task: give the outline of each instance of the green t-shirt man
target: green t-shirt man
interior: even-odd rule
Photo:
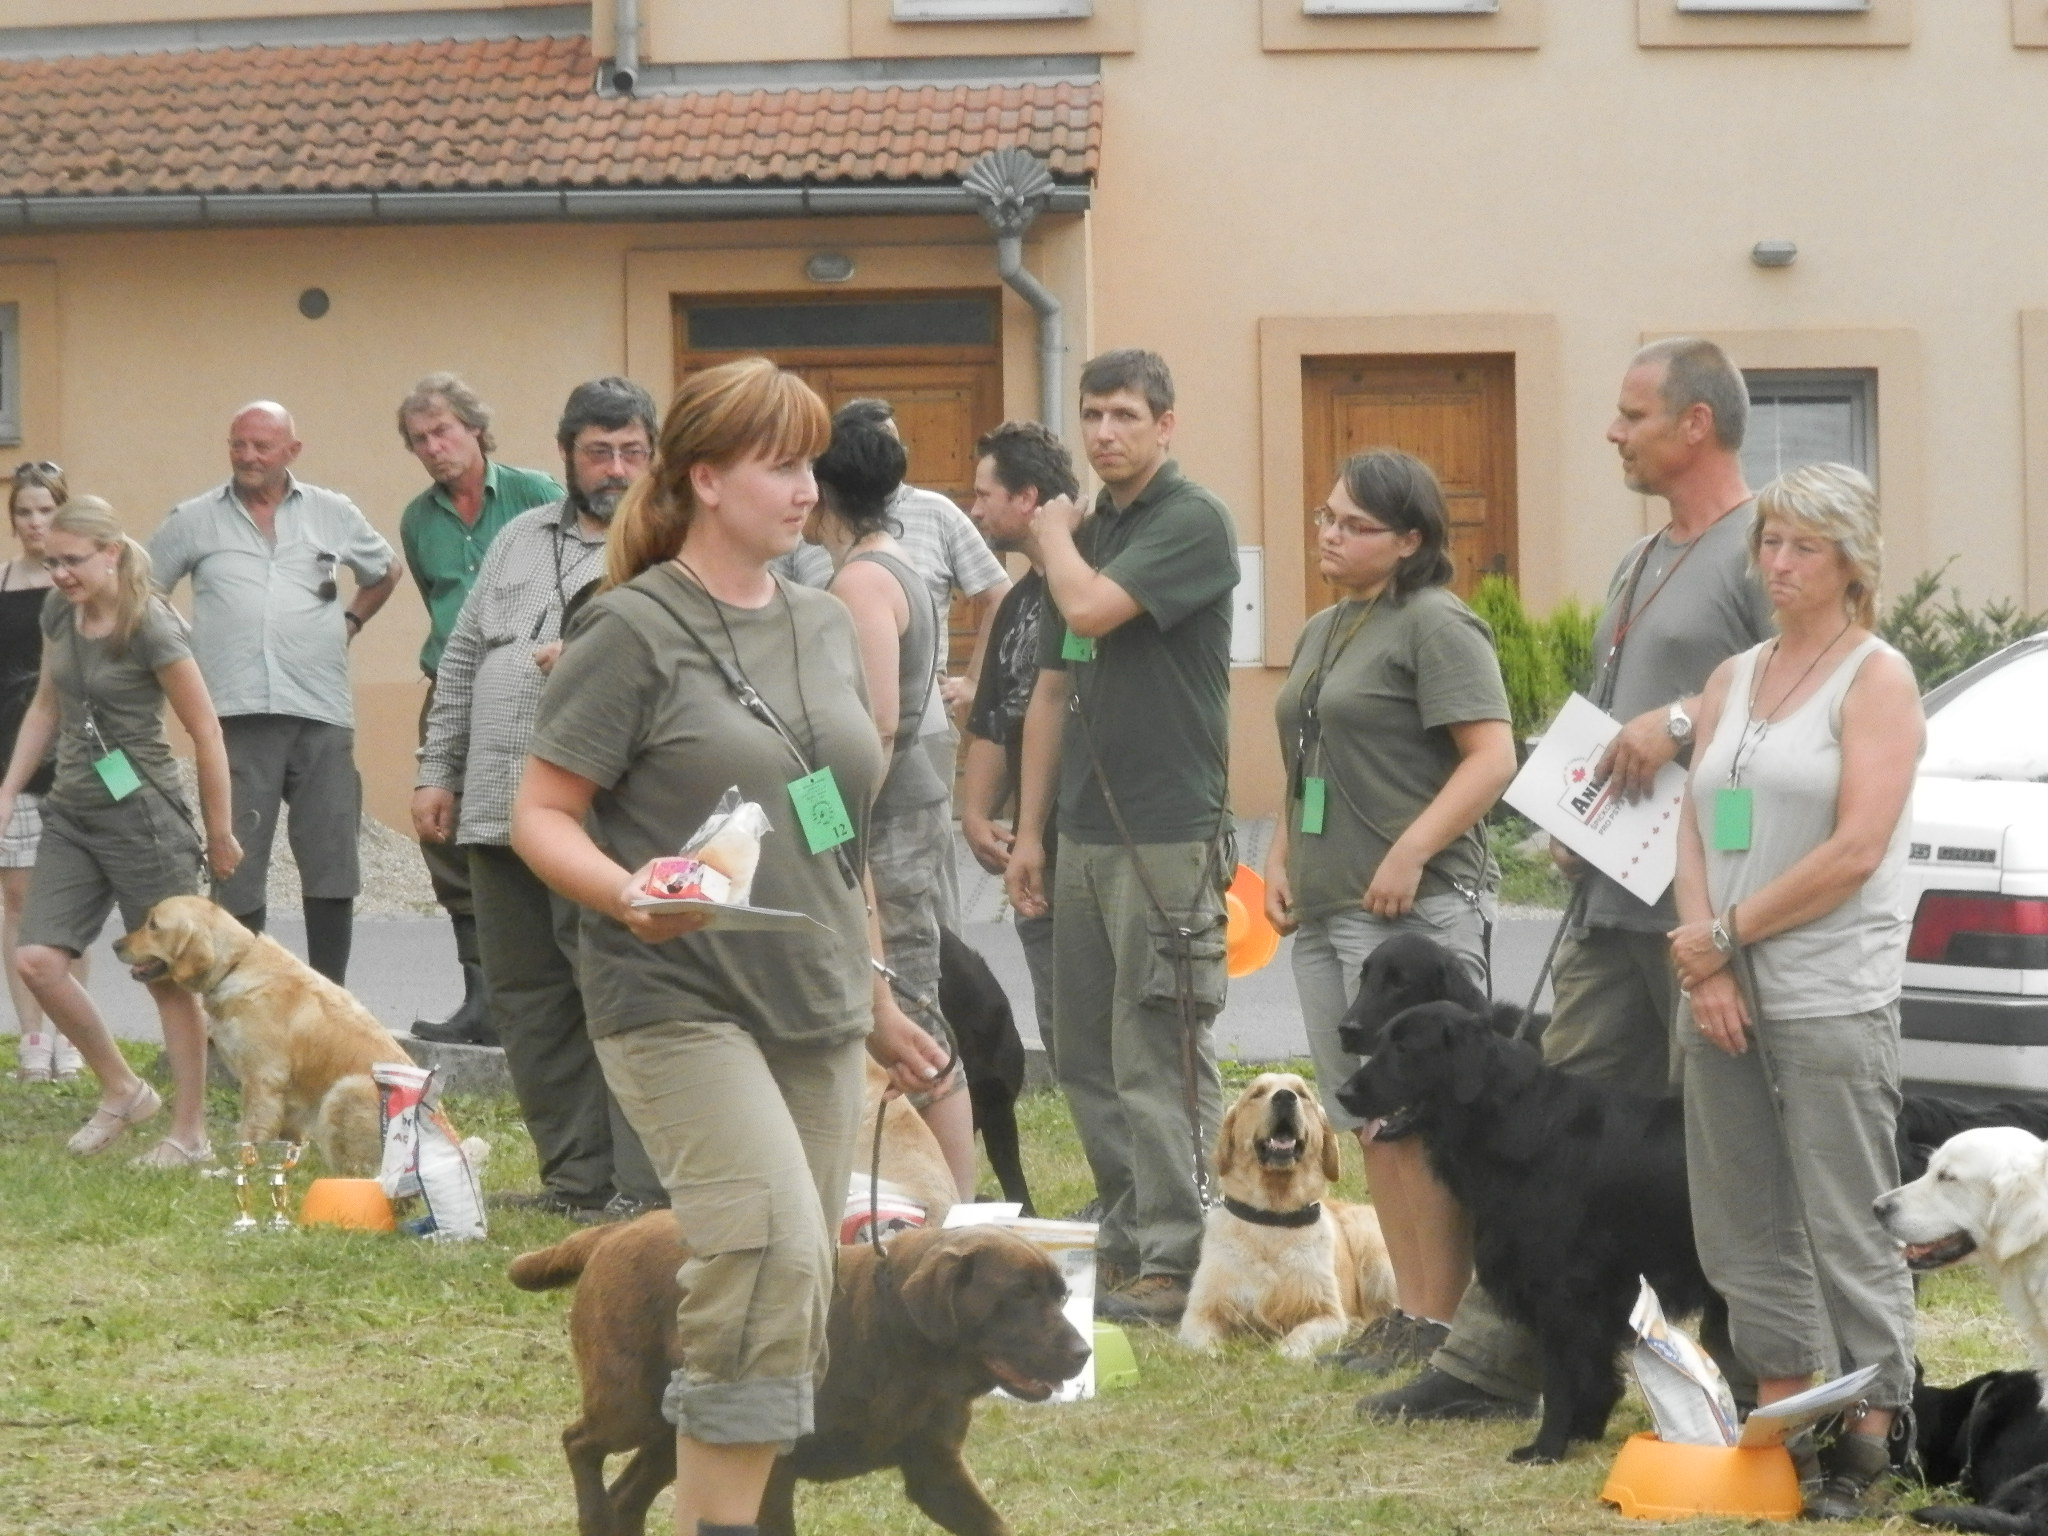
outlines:
[[[473,524],[463,522],[444,488],[435,484],[408,503],[401,515],[400,532],[405,561],[419,587],[430,618],[430,631],[419,658],[424,673],[433,677],[448,638],[482,564],[485,551],[499,530],[522,512],[564,498],[563,488],[547,473],[486,461],[480,513]]]
[[[1451,725],[1511,718],[1492,636],[1486,624],[1445,587],[1425,587],[1398,599],[1390,587],[1373,602],[1342,601],[1308,619],[1276,702],[1283,766],[1289,775],[1287,873],[1297,915],[1310,921],[1357,909],[1391,845],[1438,795],[1460,761]],[[1488,856],[1480,827],[1456,838],[1429,861],[1418,894],[1425,897],[1476,892],[1489,881]],[[1310,777],[1324,780],[1322,832],[1303,831],[1303,786]],[[1315,705],[1320,727],[1304,735],[1303,692],[1317,688]]]
[[[1089,744],[1098,755],[1133,842],[1144,844],[1196,842],[1215,836],[1225,811],[1232,593],[1239,580],[1234,523],[1216,496],[1182,477],[1175,462],[1167,459],[1138,496],[1120,512],[1106,489],[1074,535],[1078,553],[1140,605],[1140,614],[1093,642],[1072,640],[1048,589],[1040,632],[1040,666],[1069,672],[1075,706],[1085,719],[1086,733],[1070,708],[1061,741],[1057,813],[1060,836],[1087,844],[1117,844],[1123,840],[1103,801]]]

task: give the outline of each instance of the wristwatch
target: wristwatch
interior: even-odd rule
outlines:
[[[1724,955],[1732,955],[1736,947],[1735,940],[1729,929],[1725,917],[1716,917],[1710,927],[1710,939],[1717,951]]]
[[[1667,710],[1666,723],[1668,733],[1675,742],[1682,746],[1691,743],[1694,733],[1694,723],[1684,709],[1681,701],[1674,701]]]

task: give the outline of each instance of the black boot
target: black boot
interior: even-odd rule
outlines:
[[[475,917],[465,914],[451,917],[464,976],[465,994],[462,1002],[452,1014],[440,1021],[415,1020],[411,1028],[412,1037],[435,1043],[499,1046],[500,1040],[488,1017],[487,996],[482,969],[476,958]]]

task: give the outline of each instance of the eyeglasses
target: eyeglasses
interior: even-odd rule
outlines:
[[[321,551],[316,553],[315,559],[325,573],[323,580],[313,590],[322,602],[333,602],[338,596],[338,586],[334,576],[334,568],[337,556],[329,552]]]
[[[599,443],[577,445],[574,451],[577,457],[583,462],[594,467],[616,462],[631,468],[643,467],[651,457],[649,447],[637,444],[622,446]]]
[[[54,575],[60,572],[76,572],[107,551],[96,550],[85,555],[45,557],[40,563],[45,571]]]
[[[1358,519],[1341,515],[1326,505],[1313,509],[1311,516],[1316,528],[1323,530],[1334,530],[1348,538],[1360,538],[1383,534],[1394,535],[1399,531],[1384,524],[1362,522]]]
[[[56,479],[64,477],[61,466],[52,461],[23,461],[14,468],[11,478],[17,483],[32,476]]]

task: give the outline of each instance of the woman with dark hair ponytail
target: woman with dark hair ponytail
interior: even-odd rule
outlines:
[[[1489,979],[1486,940],[1498,878],[1480,825],[1516,768],[1506,695],[1489,629],[1446,586],[1452,575],[1444,497],[1429,467],[1405,453],[1379,449],[1349,458],[1323,506],[1315,509],[1319,571],[1340,597],[1305,625],[1276,705],[1290,794],[1266,862],[1267,913],[1280,932],[1297,932],[1293,962],[1323,1103],[1334,1126],[1356,1130],[1396,1279],[1397,1309],[1339,1352],[1336,1363],[1379,1373],[1424,1361],[1443,1338],[1470,1276],[1470,1236],[1463,1213],[1433,1175],[1413,1138],[1382,1143],[1333,1096],[1360,1064],[1336,1038],[1367,955],[1393,935],[1419,932],[1451,950],[1483,988]]]

